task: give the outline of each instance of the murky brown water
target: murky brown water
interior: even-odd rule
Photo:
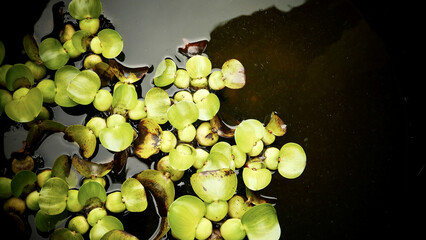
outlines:
[[[287,142],[297,142],[304,147],[308,160],[305,171],[298,179],[288,180],[274,173],[272,184],[260,192],[264,195],[277,198],[276,208],[283,233],[283,239],[353,239],[364,236],[368,232],[374,236],[383,233],[391,234],[395,225],[393,221],[399,212],[396,207],[401,199],[398,193],[404,183],[394,176],[394,172],[404,159],[404,102],[383,42],[349,2],[341,0],[313,1],[277,1],[277,8],[272,1],[266,3],[238,1],[187,1],[183,3],[175,1],[159,1],[144,3],[136,1],[104,1],[104,13],[124,39],[125,64],[129,66],[157,65],[164,57],[171,57],[183,68],[185,58],[176,51],[184,37],[191,40],[208,39],[209,43],[206,52],[215,67],[220,67],[227,59],[236,58],[242,62],[246,71],[247,85],[241,90],[224,90],[218,93],[221,99],[221,113],[226,121],[231,124],[238,120],[253,118],[264,121],[272,111],[277,111],[288,126],[287,133],[273,144],[278,147]],[[35,153],[44,159],[44,167],[49,167],[60,153],[71,154],[79,150],[70,145],[58,134],[48,137]],[[141,239],[147,239],[157,226],[155,208],[140,215],[130,214],[124,218],[126,231],[138,233]],[[4,151],[3,162],[18,148],[26,133],[22,126],[4,129]],[[75,112],[65,112],[59,107],[53,107],[54,118],[66,124],[82,124],[86,116],[84,107]],[[47,5],[42,19],[35,24],[35,36],[40,38],[49,33],[53,25],[51,14],[52,2]],[[130,159],[128,166],[128,177],[151,166],[151,162],[142,163],[136,159]],[[142,83],[141,96],[152,86],[153,74],[149,74]],[[110,153],[100,148],[96,160],[103,161],[113,158]],[[179,195],[189,190],[188,180],[183,180],[177,188]],[[116,189],[115,180],[111,179],[111,190]],[[34,230],[31,238],[38,238]]]

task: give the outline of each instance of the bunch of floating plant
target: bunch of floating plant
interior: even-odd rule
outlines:
[[[219,116],[220,101],[215,92],[224,88],[239,89],[244,87],[246,81],[244,68],[241,62],[235,59],[228,60],[218,69],[213,70],[211,62],[203,52],[206,46],[206,41],[191,43],[178,50],[188,57],[185,68],[179,68],[172,59],[166,58],[156,67],[153,79],[154,87],[147,92],[144,98],[139,98],[136,88],[143,77],[151,71],[149,67],[129,68],[114,60],[123,50],[123,41],[119,33],[112,29],[99,30],[102,7],[100,0],[72,0],[68,7],[70,15],[79,21],[79,30],[67,23],[58,38],[46,38],[38,45],[31,35],[24,36],[23,45],[29,60],[24,64],[4,65],[0,66],[0,112],[16,122],[25,123],[29,129],[24,145],[19,151],[12,154],[11,168],[14,174],[12,178],[0,177],[0,197],[4,202],[3,211],[20,219],[25,211],[35,212],[35,225],[40,232],[49,232],[51,239],[83,239],[85,235],[92,239],[136,239],[113,214],[123,212],[143,212],[148,206],[146,190],[152,194],[160,207],[161,228],[152,239],[160,239],[171,230],[171,234],[178,239],[207,239],[218,235],[227,240],[248,239],[280,239],[281,230],[274,206],[257,196],[256,191],[266,188],[272,180],[272,171],[278,171],[284,178],[293,179],[301,175],[306,165],[306,156],[302,146],[291,142],[285,144],[280,149],[272,146],[276,138],[286,134],[286,125],[274,111],[266,125],[255,119],[247,119],[232,127],[223,123]],[[52,167],[36,174],[32,155],[45,136],[57,132],[64,133],[64,138],[79,145],[80,153],[73,156],[61,155],[55,161]],[[119,173],[124,167],[129,156],[134,156],[142,161],[158,154],[162,156],[154,169],[145,170],[123,181],[120,191],[106,192],[105,175]],[[101,113],[91,118],[83,125],[66,125],[50,119],[49,106],[56,105],[66,108],[90,104]],[[186,174],[191,174],[190,181],[194,195],[185,195],[175,199],[175,185]],[[90,161],[99,143],[114,154],[114,161],[100,164]],[[69,64],[69,60],[84,55],[84,70]],[[246,196],[236,194],[239,175],[246,188]],[[172,85],[180,89],[171,97],[164,89]],[[6,50],[0,41],[0,65]],[[65,218],[69,220],[65,227],[56,228]],[[52,80],[45,78],[47,71],[53,71]],[[170,124],[169,130],[163,130],[165,124]],[[220,224],[220,228],[215,230],[214,223]],[[137,123],[136,129],[130,122]]]

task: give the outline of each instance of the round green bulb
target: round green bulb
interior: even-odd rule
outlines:
[[[80,215],[74,217],[69,221],[68,226],[69,229],[78,233],[83,234],[87,233],[90,227],[90,226],[87,220],[84,216]]]

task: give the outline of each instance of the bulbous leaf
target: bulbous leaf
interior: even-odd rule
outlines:
[[[235,141],[238,147],[242,151],[247,153],[251,151],[253,147],[259,140],[263,138],[264,134],[264,127],[260,121],[253,119],[249,119],[241,122],[237,127],[235,131]]]
[[[102,55],[106,58],[111,59],[109,58],[114,58],[120,54],[123,48],[123,40],[120,34],[116,31],[112,29],[102,29],[98,34],[98,36],[102,46]]]
[[[85,206],[90,203],[91,199],[97,199],[101,201],[101,202],[105,202],[106,200],[106,192],[104,187],[99,183],[95,181],[88,181],[81,186],[78,193],[78,200],[81,205]]]
[[[166,172],[170,174],[170,179],[174,182],[178,181],[179,180],[183,177],[184,173],[184,171],[180,171],[175,169],[172,167],[171,166],[169,160],[169,156],[164,156],[157,162],[157,166],[156,168],[157,170],[162,172]]]
[[[218,112],[220,107],[220,103],[219,98],[213,93],[211,93],[206,96],[196,103],[196,105],[199,111],[199,119],[205,121],[211,120]]]
[[[279,156],[278,171],[283,177],[291,179],[296,178],[302,174],[306,166],[306,155],[304,150],[299,144],[295,143],[286,143],[280,150]]]
[[[272,175],[270,171],[266,168],[263,162],[253,160],[245,164],[248,166],[243,169],[243,180],[246,187],[250,189],[255,191],[260,190],[266,187],[270,183],[272,179]]]
[[[47,68],[52,70],[56,70],[64,66],[68,61],[70,57],[60,42],[60,41],[55,38],[45,38],[40,44],[39,49],[40,57],[43,62]]]
[[[211,73],[208,79],[208,83],[210,88],[214,90],[220,90],[224,88],[225,87],[225,83],[223,77],[223,75],[221,71],[215,71]]]
[[[0,116],[1,116],[4,110],[5,105],[10,101],[13,99],[12,95],[9,91],[4,89],[0,89]]]
[[[106,209],[102,208],[104,207],[98,206],[100,207],[96,207],[92,209],[91,209],[87,215],[87,221],[90,226],[92,226],[96,225],[96,223],[108,214],[106,210]]]
[[[4,110],[7,116],[11,119],[17,122],[29,122],[33,120],[38,116],[42,109],[43,101],[43,96],[41,92],[38,88],[32,88],[25,94],[18,99],[14,99],[8,102],[5,106]],[[18,90],[25,89],[21,88]]]
[[[227,87],[233,89],[238,89],[242,88],[245,84],[246,81],[245,70],[242,64],[238,60],[234,59],[230,59],[223,64],[222,68],[222,72],[226,88]]]
[[[129,123],[126,122],[112,127],[107,127],[101,130],[99,135],[99,139],[102,145],[109,150],[114,152],[118,152],[122,151],[130,146],[133,140],[133,131],[134,131],[132,127]]]
[[[64,239],[71,240],[84,240],[83,236],[81,234],[71,230],[67,228],[58,228],[60,229],[56,229],[52,234],[49,239],[52,240],[60,240]]]
[[[195,103],[188,101],[184,100],[174,104],[168,109],[167,114],[167,118],[168,120],[176,129],[181,130],[183,129],[194,122],[199,118],[199,111]]]
[[[210,171],[198,172],[192,175],[190,181],[192,187],[194,191],[203,201],[207,202],[211,202],[221,200],[229,200],[235,193],[237,186],[237,177],[234,171],[230,169],[218,169],[220,170]]]
[[[212,126],[211,126],[209,122],[202,122],[198,127],[196,131],[196,138],[198,143],[203,146],[211,146],[215,144],[218,140],[219,139],[219,135],[215,132],[212,130],[214,130]]]
[[[12,193],[15,197],[19,197],[22,193],[25,187],[36,182],[37,178],[36,174],[34,172],[26,170],[25,170],[18,172],[12,179],[10,183],[10,188]]]
[[[278,220],[276,212],[274,207],[270,204],[265,203],[253,207],[248,210],[241,218],[241,222],[244,228],[249,239],[270,240],[276,240],[280,239],[281,233],[281,229]]]
[[[106,233],[101,239],[102,240],[137,240],[139,239],[135,236],[122,230],[116,229],[115,229]]]
[[[121,192],[123,201],[126,206],[127,210],[131,212],[140,212],[144,211],[147,207],[147,200],[145,191],[144,187],[137,179],[133,178],[127,178],[123,183],[121,187]]]
[[[30,69],[24,64],[14,64],[7,72],[6,75],[6,85],[8,89],[8,90],[13,91],[21,87],[25,87],[29,88],[33,86],[34,84],[34,76]]]
[[[67,210],[71,212],[79,212],[84,208],[83,204],[82,206],[78,200],[78,190],[76,189],[69,189],[68,191],[67,206]]]
[[[202,168],[198,171],[212,171],[222,169],[224,168],[235,169],[235,165],[230,157],[228,157],[224,154],[221,152],[210,152],[210,153]]]
[[[44,214],[51,215],[57,215],[61,213],[65,210],[67,205],[66,203],[68,192],[68,184],[63,179],[56,177],[52,177],[45,182],[40,192],[39,201],[39,205],[40,209]]]
[[[110,231],[117,229],[120,230],[124,230],[124,229],[123,225],[119,219],[113,216],[107,215],[101,219],[94,225],[90,231],[90,239],[93,240],[99,240],[106,234]]]
[[[186,64],[186,70],[188,71],[189,75],[192,79],[197,79],[201,78],[206,77],[210,74],[212,67],[210,60],[206,57],[201,55],[195,55],[188,60]]]
[[[12,196],[11,185],[11,179],[6,177],[0,177],[0,199],[7,199]]]
[[[78,183],[78,179],[77,174],[71,167],[71,160],[68,155],[60,155],[55,161],[52,167],[51,173],[51,177],[58,177],[66,181],[69,186],[74,186]]]
[[[245,239],[246,234],[240,219],[238,218],[232,218],[227,220],[221,225],[220,230],[221,234],[224,239],[241,240]]]
[[[171,102],[169,96],[166,91],[160,88],[156,87],[150,89],[147,93],[145,97],[145,103],[147,110],[147,118],[151,118],[159,124],[163,124],[167,122],[167,112],[171,104]]]
[[[155,86],[160,87],[164,87],[169,85],[173,83],[176,77],[176,73],[177,69],[176,70],[176,65],[173,60],[169,59],[163,59],[157,67],[154,77],[153,81],[154,81]]]
[[[126,206],[123,202],[121,191],[117,191],[108,194],[107,197],[105,204],[106,209],[111,212],[115,213],[119,213],[122,212],[126,210]]]
[[[44,79],[38,83],[36,87],[39,88],[42,93],[43,97],[43,102],[46,103],[53,103],[56,93],[56,89],[55,82],[52,80],[48,79]]]
[[[145,109],[145,105],[144,101],[140,100],[137,100],[137,102],[136,106],[128,111],[128,115],[129,119],[134,120],[140,120],[147,117],[147,114]]]
[[[271,170],[277,170],[278,166],[279,152],[280,151],[278,148],[274,147],[270,147],[265,150],[264,155],[265,158],[264,161],[266,167]]]
[[[35,225],[38,230],[42,232],[48,232],[54,230],[59,223],[63,220],[68,217],[68,212],[64,211],[57,215],[49,215],[40,210],[36,213],[35,218]]]
[[[90,33],[84,30],[77,30],[73,35],[71,39],[72,43],[72,44],[77,51],[81,53],[85,53],[87,49],[88,43],[88,39],[90,35]]]
[[[64,107],[72,107],[78,105],[78,104],[69,97],[67,91],[68,86],[75,76],[80,73],[80,70],[73,66],[69,65],[65,65],[56,71],[54,79],[55,84],[56,88],[56,94],[54,100],[57,105]]]
[[[65,131],[65,136],[69,141],[73,141],[77,143],[82,151],[83,157],[88,158],[92,156],[96,148],[97,143],[96,138],[96,137],[92,131],[87,127],[82,125],[72,125],[68,127],[67,127]]]
[[[100,89],[97,93],[95,97],[93,102],[93,106],[99,111],[105,111],[109,110],[112,105],[113,99],[113,97],[109,91],[105,89]]]
[[[154,154],[158,153],[160,149],[161,141],[162,130],[158,123],[152,119],[146,118],[140,121],[138,128],[139,133],[137,138],[134,142],[134,152],[138,157],[146,159]]]
[[[86,160],[82,159],[76,155],[74,155],[72,159],[72,164],[77,171],[83,176],[87,178],[99,177],[103,177],[109,173],[114,165],[114,161],[111,161],[107,163],[96,163]]]
[[[102,5],[100,0],[73,0],[69,3],[68,8],[68,10],[71,16],[76,19],[78,20],[82,20],[88,18],[99,18],[100,15],[102,11]]]
[[[83,70],[74,77],[69,84],[67,88],[67,92],[69,97],[75,102],[79,104],[86,105],[92,103],[101,85],[100,77],[94,72],[90,70]]]
[[[122,111],[129,110],[135,108],[138,102],[138,98],[137,93],[134,86],[129,84],[120,84],[119,86],[114,89],[112,105],[113,108],[118,111]]]
[[[168,214],[168,222],[175,236],[180,239],[195,239],[195,234],[196,228],[203,217],[206,211],[204,202],[198,198],[194,196],[190,195],[184,195],[175,200],[171,205]]]
[[[193,164],[195,162],[196,156],[196,150],[191,145],[187,144],[181,144],[176,147],[176,148],[171,150],[169,154],[169,160],[170,164],[173,168],[177,170],[182,171],[189,169]]]

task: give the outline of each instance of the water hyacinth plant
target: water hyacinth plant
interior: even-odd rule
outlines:
[[[140,214],[155,207],[160,220],[158,229],[152,235],[151,239],[163,239],[166,235],[179,239],[207,239],[212,236],[220,236],[224,239],[280,239],[281,230],[274,205],[262,202],[256,191],[267,188],[276,172],[289,180],[299,177],[306,167],[306,154],[300,144],[288,142],[282,146],[273,146],[276,138],[285,135],[287,127],[277,113],[272,112],[269,122],[263,123],[256,119],[245,119],[235,126],[228,126],[220,117],[221,101],[216,93],[224,88],[242,89],[246,82],[244,66],[238,59],[230,59],[214,70],[210,60],[204,53],[208,41],[188,43],[178,51],[186,58],[182,67],[170,58],[163,59],[155,69],[151,88],[143,95],[140,91],[142,79],[154,70],[150,67],[131,68],[124,66],[115,59],[123,51],[123,39],[118,32],[101,24],[102,5],[100,0],[72,0],[68,6],[69,13],[78,23],[78,27],[63,23],[64,28],[59,36],[46,38],[38,44],[32,36],[26,35],[22,43],[30,63],[3,64],[0,68],[0,116],[29,127],[27,137],[21,149],[12,153],[11,176],[0,176],[0,198],[4,202],[3,211],[20,223],[29,214],[34,215],[34,226],[51,239],[138,239],[138,234],[126,231],[126,214]],[[73,156],[63,154],[57,157],[52,166],[42,169],[35,153],[40,144],[51,134],[63,136],[65,143],[79,147]],[[56,106],[69,110],[81,107],[92,110],[81,124],[66,125],[52,118],[49,109]],[[132,176],[126,176],[128,160],[148,163],[150,169],[142,169]],[[112,160],[99,162],[95,159],[101,150],[113,155]],[[189,186],[185,194],[176,195],[176,187]],[[81,55],[85,60],[84,67],[78,70],[76,62]],[[0,42],[0,65],[6,52],[4,45]],[[178,89],[175,95],[165,91],[172,85]],[[110,185],[118,185],[119,189],[111,189]],[[240,192],[246,188],[247,194]]]

